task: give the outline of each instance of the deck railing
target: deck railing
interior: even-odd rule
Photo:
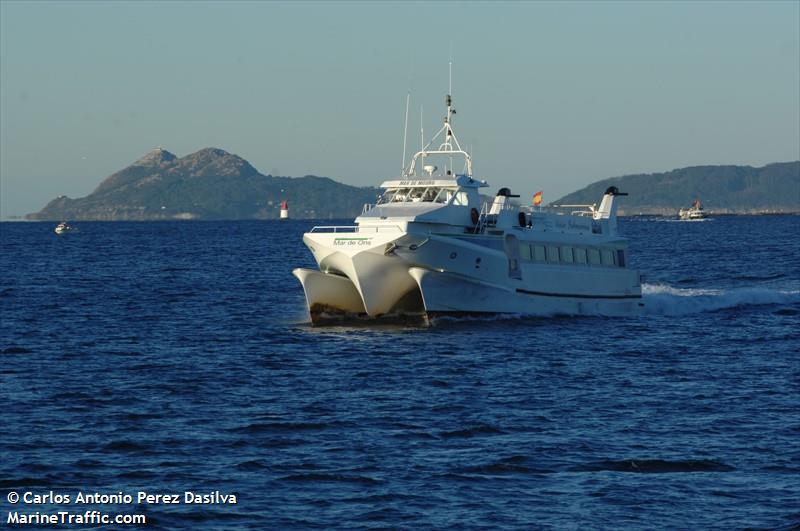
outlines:
[[[354,226],[316,226],[312,228],[310,232],[323,233],[361,233],[402,232],[402,229],[396,225],[361,226],[352,225]]]

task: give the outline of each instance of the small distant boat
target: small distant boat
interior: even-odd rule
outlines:
[[[71,232],[76,232],[79,230],[75,227],[70,225],[65,221],[63,221],[56,226],[54,230],[56,234],[63,234]]]
[[[679,218],[682,220],[698,220],[705,219],[708,214],[703,208],[701,201],[697,198],[692,204],[691,208],[683,209],[679,209]]]
[[[286,200],[281,201],[280,218],[281,220],[285,220],[289,219],[288,201]]]

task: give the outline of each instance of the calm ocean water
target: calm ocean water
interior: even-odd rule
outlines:
[[[718,217],[701,223],[624,218],[620,229],[632,239],[631,261],[646,275],[645,315],[637,319],[508,317],[491,320],[443,320],[428,328],[401,326],[312,328],[308,325],[301,286],[291,275],[292,267],[315,265],[300,239],[312,222],[78,223],[81,233],[58,237],[49,223],[0,223],[0,516],[5,526],[10,513],[100,512],[147,515],[147,526],[116,526],[125,529],[486,528],[790,529],[800,520],[800,216]],[[42,494],[57,493],[171,493],[235,493],[238,504],[42,504],[8,503],[9,492]]]

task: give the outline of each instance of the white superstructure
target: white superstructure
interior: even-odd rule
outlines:
[[[375,318],[388,315],[411,314],[429,317],[444,314],[514,313],[535,315],[582,314],[631,316],[639,314],[642,308],[640,274],[629,267],[628,244],[617,232],[616,200],[621,194],[615,187],[608,188],[598,208],[591,204],[547,209],[517,206],[509,189],[501,188],[490,203],[484,202],[478,190],[489,185],[472,177],[472,156],[460,147],[452,127],[452,100],[448,94],[444,125],[429,143],[414,155],[400,178],[382,183],[384,192],[375,205],[367,205],[353,226],[317,226],[303,236],[320,269],[294,269],[303,286],[312,322],[319,323],[330,317],[349,315]],[[455,160],[464,161],[461,173],[454,172]],[[443,160],[442,171],[432,162],[437,158]],[[417,174],[420,164],[425,175]]]

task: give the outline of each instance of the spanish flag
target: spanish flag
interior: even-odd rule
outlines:
[[[534,206],[538,206],[541,205],[543,196],[543,191],[538,191],[533,195],[533,199],[532,201]]]

